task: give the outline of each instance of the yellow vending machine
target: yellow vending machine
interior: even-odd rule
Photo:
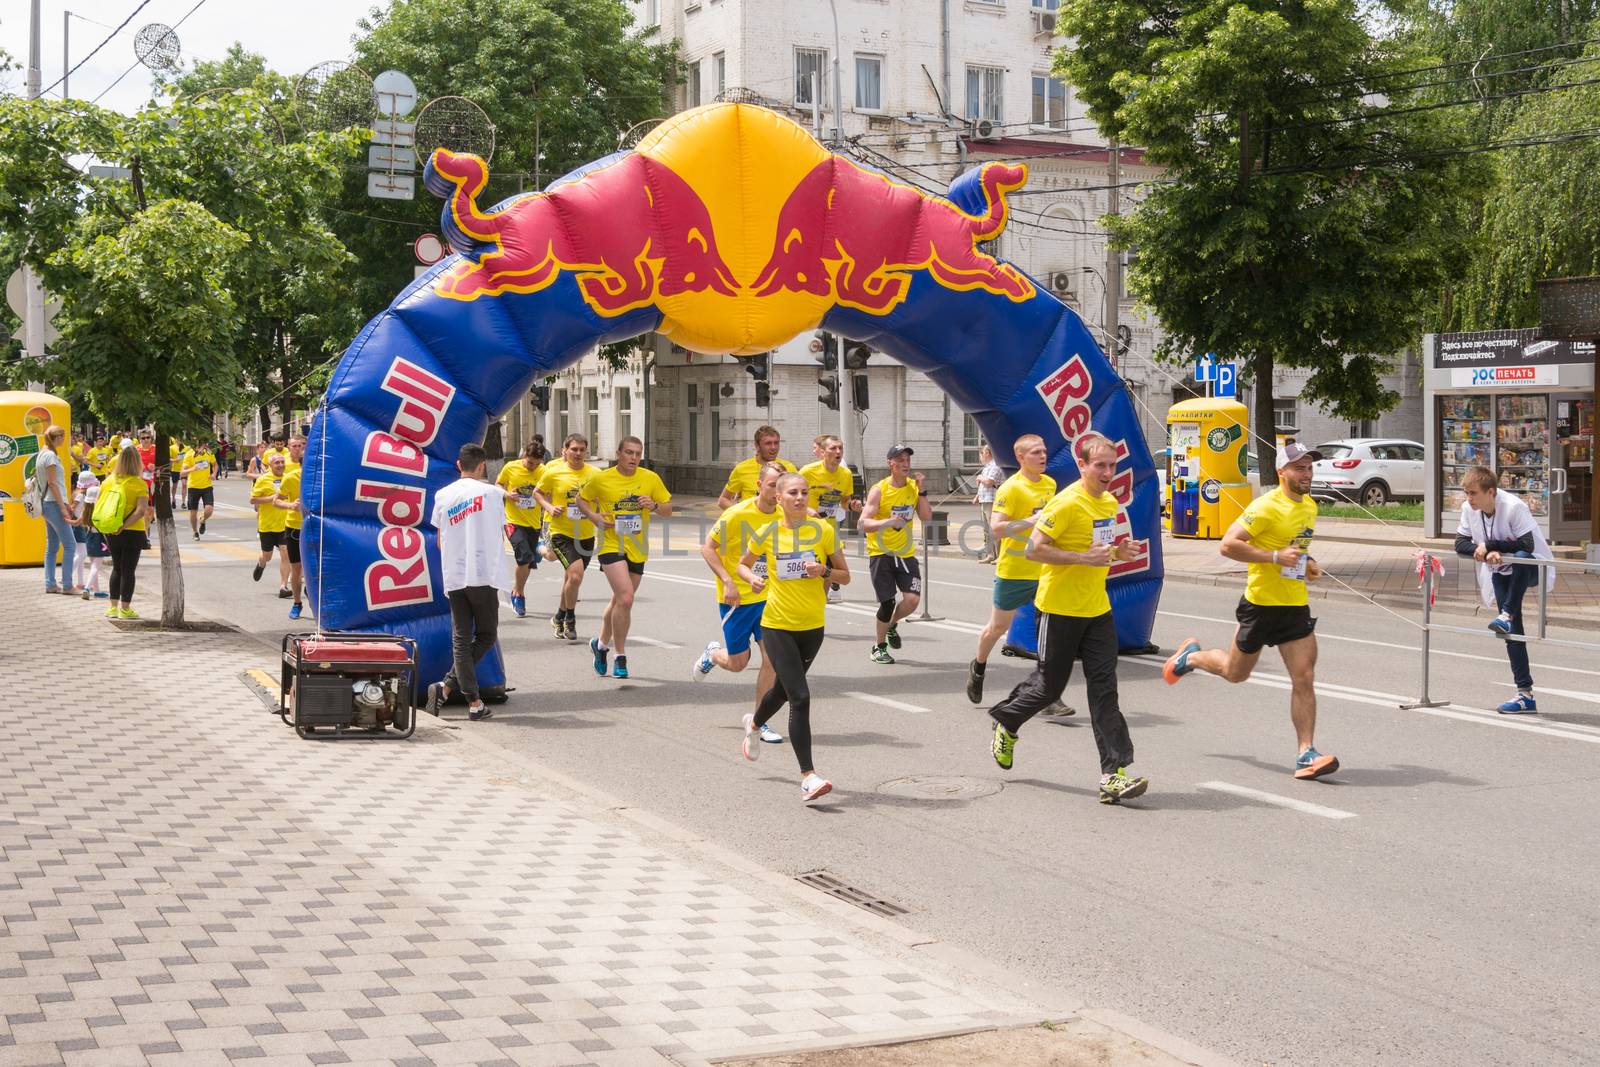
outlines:
[[[1171,504],[1171,533],[1177,537],[1219,540],[1248,504],[1252,496],[1248,476],[1248,408],[1234,399],[1199,398],[1172,405],[1167,416],[1169,453],[1168,481]]]
[[[40,565],[43,561],[46,539],[44,519],[28,517],[21,499],[25,480],[33,475],[45,432],[52,424],[71,427],[70,407],[64,400],[48,394],[23,391],[0,391],[0,566]],[[65,469],[70,469],[70,434],[58,451]]]

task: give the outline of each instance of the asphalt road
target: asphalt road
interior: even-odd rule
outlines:
[[[812,674],[817,765],[837,788],[822,804],[803,807],[789,746],[767,746],[754,766],[739,757],[739,719],[751,702],[754,673],[690,681],[690,661],[717,629],[710,580],[697,556],[653,559],[638,599],[628,682],[594,676],[587,648],[555,641],[547,620],[558,582],[552,567],[535,572],[526,621],[502,614],[502,642],[516,691],[490,722],[463,726],[791,875],[821,869],[908,909],[902,922],[1242,1061],[1284,1064],[1575,1064],[1594,1061],[1600,969],[1596,788],[1600,750],[1600,656],[1549,645],[1533,652],[1542,716],[1509,721],[1485,709],[1510,696],[1509,670],[1494,638],[1435,635],[1434,694],[1456,703],[1424,712],[1397,708],[1416,693],[1419,631],[1377,606],[1334,600],[1319,606],[1319,749],[1339,756],[1344,769],[1324,782],[1295,782],[1286,678],[1270,650],[1254,680],[1236,687],[1203,676],[1164,686],[1157,661],[1124,658],[1120,690],[1149,794],[1121,808],[1096,804],[1097,767],[1079,679],[1067,690],[1076,718],[1028,724],[1009,775],[990,760],[988,717],[963,697],[964,668],[987,607],[989,569],[963,560],[935,560],[929,599],[941,621],[909,624],[894,667],[869,662],[872,617],[864,566],[845,606],[829,609],[829,636]],[[207,541],[184,547],[190,610],[261,635],[265,667],[289,622],[268,581],[250,584],[253,526],[242,481],[231,479]],[[1168,649],[1190,633],[1217,645],[1230,638],[1236,591],[1168,584],[1155,639]],[[593,571],[579,606],[579,636],[592,635],[607,593]],[[1032,665],[995,656],[988,686],[996,700]],[[156,594],[154,560],[145,561],[143,596]],[[1552,636],[1598,641],[1597,634],[1552,631]]]

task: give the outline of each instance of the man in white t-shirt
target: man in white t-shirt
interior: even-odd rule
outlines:
[[[443,680],[428,686],[427,709],[435,715],[453,693],[460,692],[468,703],[468,718],[475,721],[490,717],[492,711],[482,702],[474,665],[496,644],[498,619],[498,592],[512,589],[502,523],[506,491],[486,479],[487,453],[479,444],[463,445],[456,463],[462,477],[437,492],[431,520],[438,533],[443,583],[451,610],[453,667]]]
[[[1499,488],[1495,472],[1481,466],[1472,468],[1461,481],[1467,500],[1461,511],[1455,546],[1458,554],[1472,557],[1477,563],[1479,589],[1486,606],[1497,607],[1499,614],[1487,626],[1500,636],[1524,635],[1522,600],[1527,589],[1539,580],[1542,569],[1553,586],[1554,568],[1539,568],[1531,564],[1503,562],[1508,557],[1554,559],[1553,554],[1529,508],[1518,496]],[[1524,641],[1507,639],[1506,650],[1517,692],[1516,697],[1497,706],[1501,714],[1537,714],[1527,647]]]
[[[999,464],[994,461],[992,448],[985,442],[980,449],[980,459],[982,466],[977,476],[977,490],[973,502],[978,505],[983,516],[984,528],[984,550],[979,560],[980,564],[997,562],[999,544],[991,528],[993,508],[999,486],[1006,481],[1006,476]]]

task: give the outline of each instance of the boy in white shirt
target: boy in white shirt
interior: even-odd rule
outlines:
[[[443,583],[451,610],[453,667],[443,680],[428,686],[427,710],[437,715],[442,704],[457,691],[468,701],[468,718],[475,721],[490,717],[492,711],[482,702],[474,665],[497,643],[498,593],[512,588],[502,523],[506,491],[486,479],[487,452],[478,444],[467,444],[459,452],[457,466],[462,477],[437,492],[431,520],[438,534]]]

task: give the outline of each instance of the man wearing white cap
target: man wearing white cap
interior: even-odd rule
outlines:
[[[1314,463],[1322,454],[1293,442],[1277,448],[1278,487],[1254,500],[1224,535],[1220,551],[1226,558],[1248,564],[1247,588],[1237,608],[1238,625],[1231,648],[1202,650],[1198,639],[1188,638],[1166,663],[1163,676],[1169,685],[1197,669],[1237,684],[1249,678],[1265,645],[1277,646],[1291,681],[1291,716],[1298,744],[1293,773],[1297,779],[1314,779],[1333,774],[1340,765],[1336,757],[1319,753],[1314,746],[1316,711],[1314,676],[1317,649],[1306,584],[1319,578],[1323,570],[1308,553],[1318,508],[1309,495]]]

